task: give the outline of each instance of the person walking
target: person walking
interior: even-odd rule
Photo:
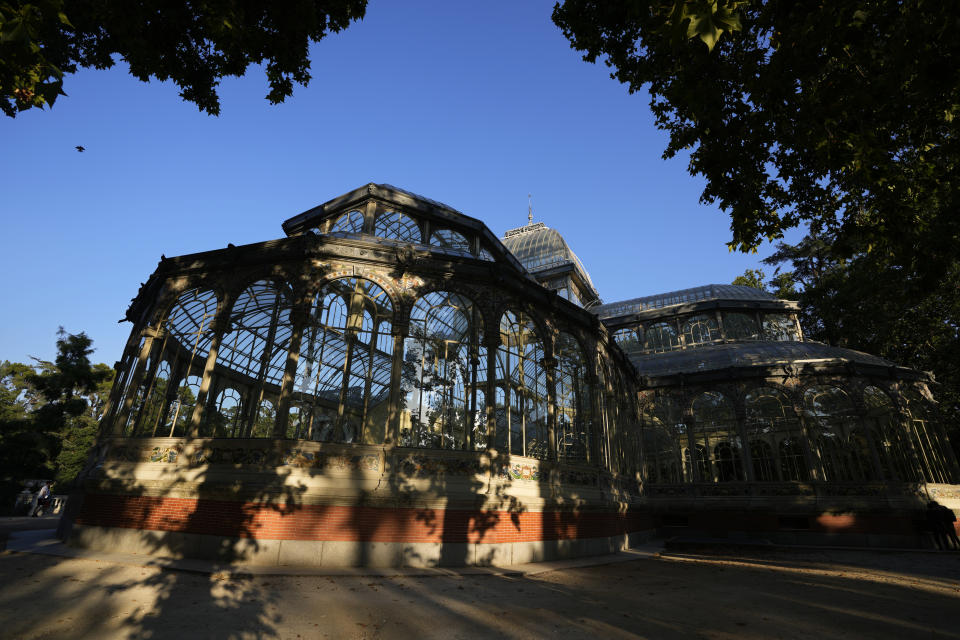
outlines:
[[[36,501],[36,505],[31,516],[36,517],[44,512],[51,501],[51,481],[47,480],[38,493]]]

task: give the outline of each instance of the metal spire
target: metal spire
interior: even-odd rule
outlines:
[[[532,194],[528,193],[528,225],[533,225],[532,206],[532,202],[531,195]]]

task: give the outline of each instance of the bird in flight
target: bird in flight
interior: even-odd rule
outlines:
[[[78,145],[75,147],[78,152],[83,152],[85,151],[85,147]]]

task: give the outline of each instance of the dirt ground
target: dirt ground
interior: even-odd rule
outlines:
[[[89,560],[0,552],[0,637],[21,639],[62,638],[615,638],[960,638],[960,553],[836,551],[750,551],[701,548],[665,554],[658,558],[519,576],[469,575],[418,577],[299,577],[208,575]]]

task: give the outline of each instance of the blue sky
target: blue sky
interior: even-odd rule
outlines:
[[[245,78],[224,80],[221,87],[222,114],[211,118],[180,99],[172,83],[141,83],[128,75],[124,63],[108,71],[85,70],[66,78],[66,93],[52,109],[0,120],[2,195],[0,202],[0,301],[0,361],[54,357],[57,327],[87,332],[95,341],[95,362],[118,360],[131,325],[116,322],[160,258],[282,237],[281,221],[368,182],[390,183],[443,202],[482,220],[497,234],[526,222],[528,192],[533,194],[534,218],[560,231],[584,263],[606,302],[732,279],[770,253],[769,246],[753,256],[728,252],[729,218],[717,209],[699,204],[702,182],[687,175],[685,159],[661,160],[666,136],[654,127],[646,94],[629,95],[604,66],[586,64],[550,20],[552,1],[394,2],[371,0],[364,21],[311,47],[313,81],[280,106],[264,100],[268,87],[261,69],[251,67]]]

